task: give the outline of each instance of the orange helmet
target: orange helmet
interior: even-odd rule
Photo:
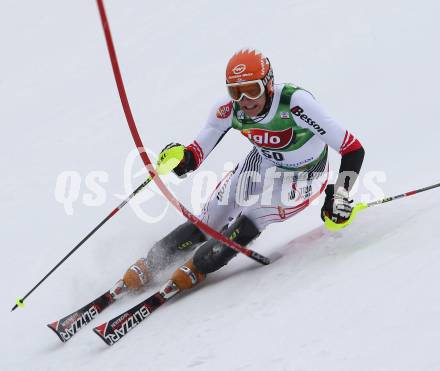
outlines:
[[[255,81],[261,81],[263,86],[270,96],[273,94],[273,84],[269,83],[273,81],[273,73],[271,65],[268,58],[266,57],[260,52],[253,49],[242,49],[234,54],[228,62],[226,70],[226,84],[231,84],[235,85],[244,84]]]

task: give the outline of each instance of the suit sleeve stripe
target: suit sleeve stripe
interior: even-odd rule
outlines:
[[[362,148],[361,144],[352,134],[347,131],[346,132],[343,143],[339,151],[339,152],[342,156],[346,154]]]
[[[198,168],[202,162],[204,158],[204,154],[202,149],[196,140],[193,143],[186,147],[186,148],[192,152],[196,161],[196,168]]]
[[[348,132],[347,130],[346,130],[342,145],[341,144],[341,148],[344,147],[345,144],[349,133]]]

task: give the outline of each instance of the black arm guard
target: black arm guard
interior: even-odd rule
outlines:
[[[197,168],[197,164],[193,152],[185,148],[184,151],[184,157],[177,167],[173,169],[173,171],[176,175],[180,177],[184,176],[187,172],[193,171]],[[166,146],[162,149],[161,153],[168,149],[179,146],[183,146],[181,144],[172,142]]]
[[[336,188],[342,186],[348,191],[350,191],[356,180],[360,171],[363,161],[365,153],[364,149],[362,147],[343,156],[342,156],[338,179],[337,178],[336,184]]]
[[[182,161],[180,163],[173,171],[176,175],[180,177],[191,171],[194,171],[197,167],[195,158],[193,152],[185,148],[184,153],[184,157]]]

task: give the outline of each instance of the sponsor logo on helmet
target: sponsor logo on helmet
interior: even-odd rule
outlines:
[[[232,102],[229,102],[228,104],[220,106],[218,109],[216,113],[216,117],[220,119],[225,119],[227,118],[231,115],[232,111],[232,106],[233,108]]]
[[[272,149],[280,149],[285,147],[289,145],[294,137],[294,133],[293,128],[289,128],[281,131],[273,131],[262,129],[252,129],[242,130],[241,133],[245,136],[254,144],[260,147]]]
[[[289,113],[287,112],[280,112],[280,117],[283,119],[289,119],[290,117]]]
[[[326,131],[318,124],[304,113],[304,109],[300,106],[296,106],[291,109],[291,111],[295,116],[299,117],[302,121],[306,123],[315,129],[319,134],[324,135],[326,134]]]
[[[244,64],[240,64],[236,66],[232,69],[233,74],[238,75],[243,73],[246,69],[246,65]]]

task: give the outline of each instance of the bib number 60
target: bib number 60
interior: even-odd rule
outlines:
[[[263,149],[261,150],[264,156],[269,159],[273,159],[277,161],[283,161],[284,159],[284,157],[282,153],[278,152],[271,151],[266,149]]]

